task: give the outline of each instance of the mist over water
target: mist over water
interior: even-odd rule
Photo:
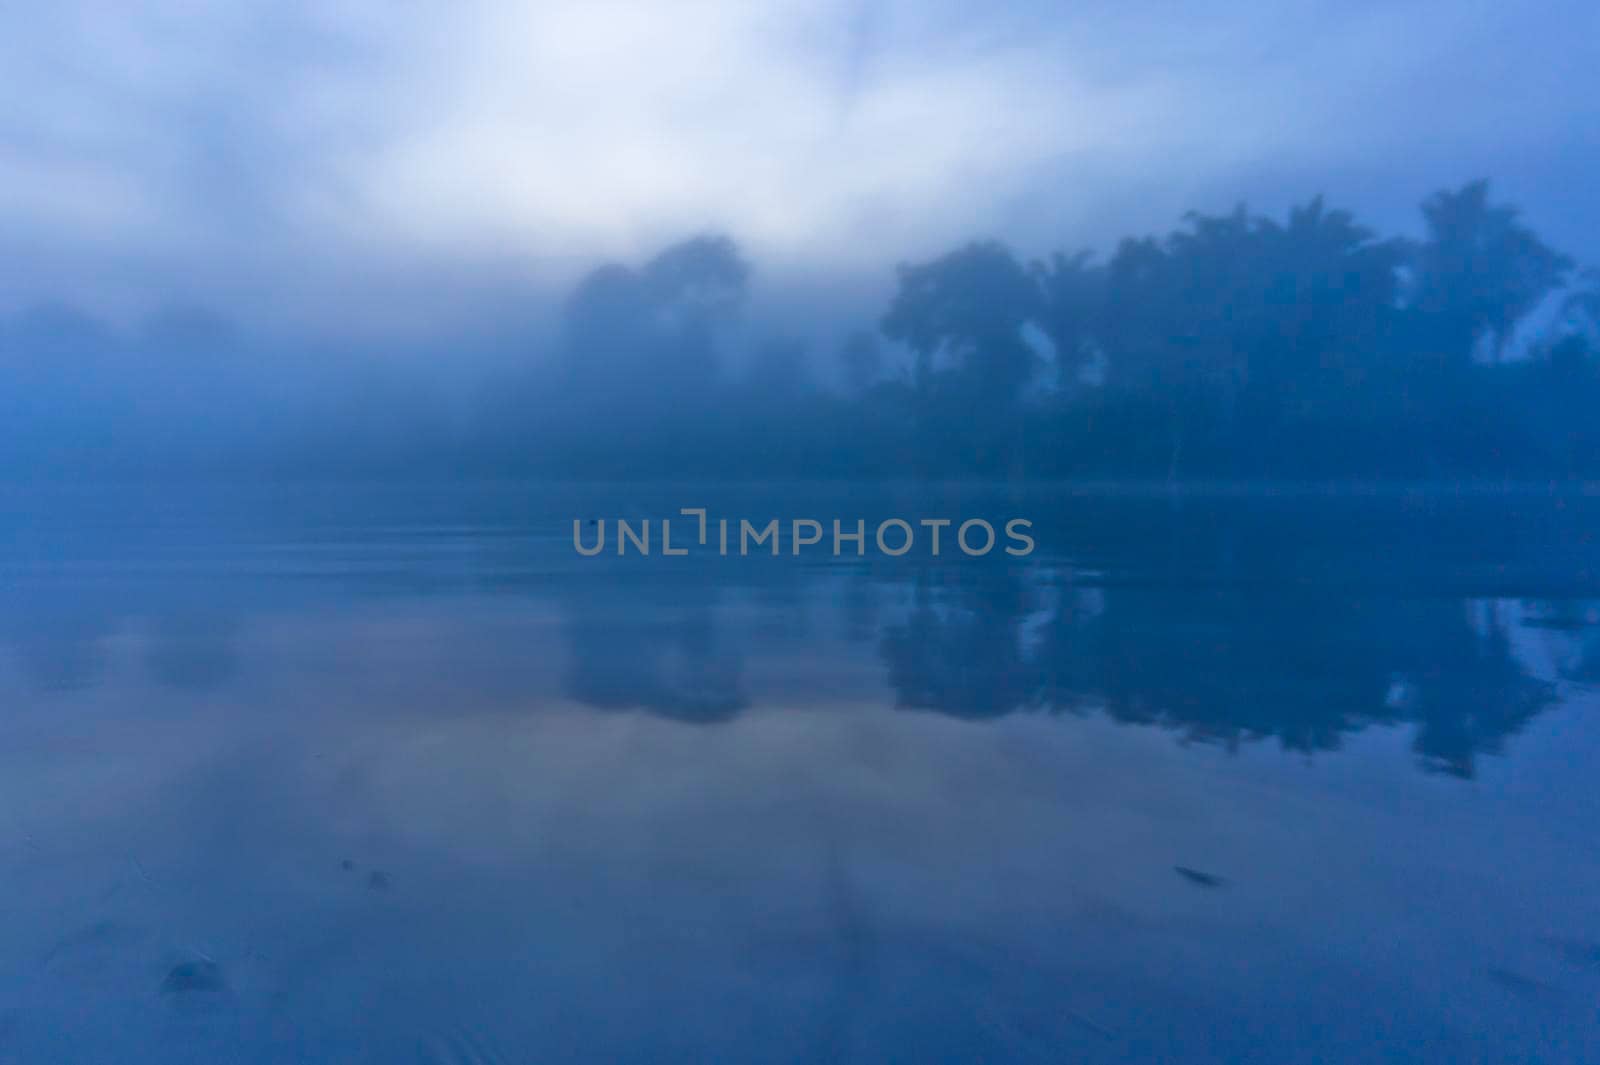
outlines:
[[[1600,202],[1587,194],[1600,153],[1599,5],[1303,0],[1114,5],[928,0],[288,0],[219,4],[62,0],[0,11],[0,1058],[0,1064],[695,1062],[1581,1063],[1600,1045],[1600,789]]]
[[[165,309],[130,334],[65,306],[35,307],[0,322],[0,373],[6,384],[0,474],[11,480],[439,479],[531,475],[564,478],[938,478],[1224,480],[1574,480],[1600,474],[1600,442],[1588,413],[1600,399],[1600,303],[1593,272],[1549,245],[1482,180],[1435,193],[1422,203],[1423,240],[1381,235],[1318,196],[1291,209],[1283,222],[1247,211],[1189,215],[1165,237],[1125,237],[1110,255],[1057,252],[1030,262],[999,240],[974,240],[922,262],[901,263],[880,307],[751,308],[758,272],[732,238],[707,234],[676,242],[641,262],[600,265],[578,280],[545,325],[494,323],[393,351],[248,336],[204,309]]]
[[[279,1061],[286,1050],[328,1060],[481,1061],[693,1058],[874,1061],[898,1054],[996,1059],[1367,1060],[1399,1044],[1576,1061],[1593,1038],[1596,864],[1590,860],[1600,590],[1589,496],[1413,491],[1186,494],[860,485],[523,485],[33,492],[5,496],[0,662],[5,920],[0,1048],[17,1060]],[[667,518],[688,501],[719,514],[1030,514],[1040,546],[1031,557],[791,555],[579,556],[570,545],[572,514]]]

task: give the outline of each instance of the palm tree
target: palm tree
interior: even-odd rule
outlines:
[[[1458,362],[1468,361],[1479,344],[1487,340],[1498,362],[1517,322],[1548,295],[1562,285],[1573,262],[1544,244],[1520,219],[1517,208],[1489,202],[1488,182],[1479,180],[1454,191],[1438,191],[1421,205],[1429,238],[1415,248],[1415,288],[1410,305],[1434,323],[1435,337],[1447,347],[1441,354]]]
[[[1379,241],[1347,211],[1327,209],[1321,196],[1291,210],[1286,225],[1263,219],[1257,226],[1265,288],[1260,348],[1252,353],[1249,378],[1252,387],[1270,392],[1275,402],[1292,393],[1302,404],[1323,402],[1365,380],[1384,354],[1387,327],[1394,313],[1403,248],[1396,240]]]

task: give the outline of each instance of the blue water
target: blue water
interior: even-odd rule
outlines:
[[[1121,1062],[1595,1061],[1600,1050],[1600,522],[1600,498],[1577,492],[1417,489],[1187,493],[1117,489],[482,485],[478,486],[0,489],[0,1062]],[[732,517],[1028,516],[1038,544],[1031,556],[790,557],[579,557],[571,521],[674,516],[685,505]]]

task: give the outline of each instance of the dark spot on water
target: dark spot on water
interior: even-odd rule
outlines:
[[[384,871],[375,870],[369,874],[367,881],[367,886],[372,890],[386,890],[390,885],[390,878]]]
[[[1208,888],[1216,888],[1222,886],[1225,882],[1222,878],[1184,866],[1174,866],[1174,870],[1186,880],[1196,885]]]
[[[345,871],[352,871],[355,867],[353,861],[349,859],[343,859],[340,864],[340,868]]]
[[[179,964],[170,971],[161,986],[161,992],[168,994],[199,992],[215,993],[223,991],[227,988],[220,966],[214,961],[202,959]]]

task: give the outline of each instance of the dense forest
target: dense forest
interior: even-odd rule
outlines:
[[[229,343],[226,326],[201,315],[163,318],[135,342],[117,342],[80,315],[21,315],[0,336],[4,456],[9,472],[131,468],[295,472],[606,476],[982,476],[1186,478],[1562,478],[1600,475],[1600,278],[1548,246],[1481,181],[1424,200],[1421,239],[1383,237],[1316,197],[1279,220],[1250,213],[1189,214],[1169,235],[1124,239],[1108,256],[1064,251],[1029,262],[999,240],[975,240],[928,261],[900,265],[880,319],[836,328],[827,342],[794,340],[748,319],[752,269],[731,239],[708,235],[681,242],[639,266],[607,264],[584,276],[563,303],[557,336],[527,351],[518,371],[495,370],[464,404],[447,405],[420,382],[371,374],[296,392],[261,366],[252,374],[207,363],[209,349]],[[90,353],[169,359],[154,397],[134,373],[103,371]],[[174,372],[169,348],[191,353]]]
[[[1191,214],[1168,236],[1124,240],[1104,262],[1087,252],[1061,253],[1028,264],[1000,241],[976,241],[927,262],[899,266],[897,289],[876,330],[855,333],[837,351],[839,389],[809,384],[802,351],[779,341],[754,354],[742,379],[717,381],[716,333],[739,306],[749,273],[730,242],[707,238],[680,245],[637,270],[609,265],[586,278],[568,303],[562,367],[544,387],[575,399],[573,408],[511,450],[536,455],[574,440],[573,462],[604,466],[623,439],[648,446],[619,460],[670,469],[786,470],[920,474],[1173,477],[1568,476],[1600,473],[1600,283],[1544,243],[1480,182],[1432,196],[1423,204],[1424,240],[1385,239],[1315,198],[1280,222],[1239,209],[1224,215]],[[1565,304],[1537,336],[1520,341],[1518,327],[1555,299]],[[648,387],[609,389],[622,378]]]

